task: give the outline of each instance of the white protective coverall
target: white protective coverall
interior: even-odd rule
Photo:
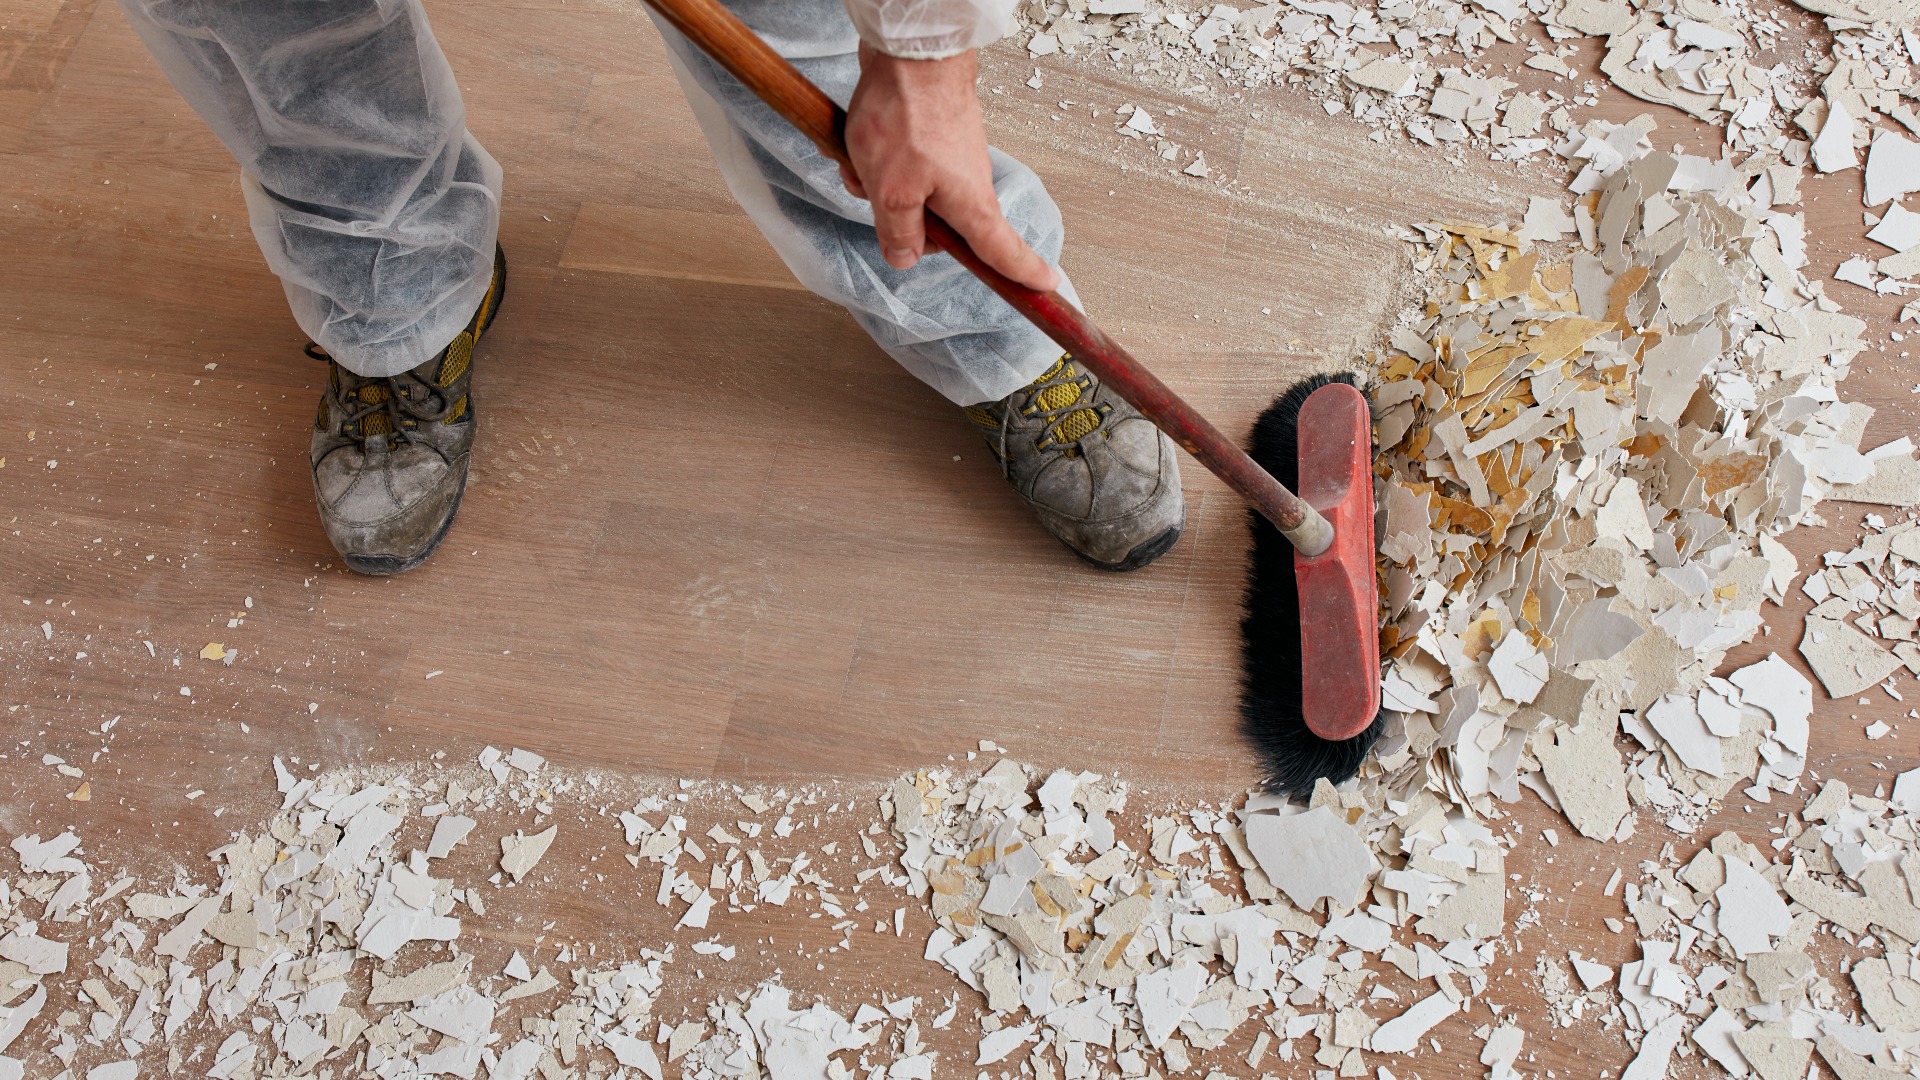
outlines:
[[[453,72],[432,36],[421,0],[121,0],[134,27],[172,83],[240,162],[253,232],[304,331],[345,367],[367,377],[397,374],[433,358],[466,324],[487,288],[501,205],[502,169],[466,129],[464,107]],[[910,271],[893,270],[880,255],[868,204],[844,191],[835,164],[669,26],[659,24],[682,87],[732,193],[802,284],[844,307],[907,370],[959,405],[998,400],[1027,384],[1052,364],[1060,349],[945,255],[926,257]],[[1015,0],[845,0],[723,0],[730,9],[843,106],[858,81],[857,43],[907,58],[938,58],[990,43],[1004,34]],[[1050,263],[1057,263],[1064,233],[1057,208],[1030,169],[996,150],[991,158],[999,202],[1017,231]]]

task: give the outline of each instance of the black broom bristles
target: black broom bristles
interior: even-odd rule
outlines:
[[[1346,740],[1328,741],[1310,731],[1304,717],[1300,609],[1292,545],[1278,529],[1256,512],[1250,511],[1253,541],[1250,574],[1243,618],[1241,728],[1261,758],[1267,791],[1284,794],[1309,794],[1320,777],[1337,784],[1354,776],[1384,727],[1380,716],[1362,733]],[[1309,394],[1333,381],[1359,385],[1351,373],[1316,374],[1286,390],[1256,421],[1249,455],[1290,490],[1298,489],[1298,417]]]

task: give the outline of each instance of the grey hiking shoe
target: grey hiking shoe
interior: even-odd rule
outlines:
[[[1064,356],[1027,387],[1000,401],[966,407],[965,414],[982,431],[1014,490],[1031,506],[1046,529],[1085,560],[1102,569],[1125,572],[1144,566],[1173,547],[1184,527],[1184,503],[1173,444],[1152,423]]]
[[[329,379],[316,416],[311,442],[311,464],[319,513],[327,536],[351,569],[367,574],[392,576],[421,564],[446,534],[460,503],[467,477],[476,423],[470,389],[473,347],[496,315],[505,285],[505,257],[497,247],[491,285],[469,324],[435,357],[413,370],[391,377],[363,377],[343,368],[315,346],[308,345],[308,354],[329,363]]]

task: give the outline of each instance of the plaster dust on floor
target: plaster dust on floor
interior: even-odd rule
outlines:
[[[0,894],[0,1075],[120,1080],[141,1075],[562,1077],[1296,1076],[1573,1075],[1582,1065],[1637,1080],[1704,1071],[1796,1080],[1819,1066],[1844,1079],[1911,1075],[1920,1035],[1920,769],[1854,783],[1820,777],[1811,718],[1839,699],[1902,701],[1915,673],[1917,463],[1911,440],[1863,441],[1876,410],[1846,395],[1851,369],[1901,324],[1851,313],[1906,296],[1903,162],[1919,46],[1905,8],[1808,2],[1823,27],[1783,6],[1674,3],[1161,5],[1138,0],[1023,5],[1023,30],[989,62],[989,93],[1063,154],[1110,142],[1116,212],[1152,222],[1155,191],[1202,215],[1163,263],[1101,281],[1113,324],[1193,322],[1168,337],[1240,356],[1294,354],[1370,376],[1379,446],[1388,735],[1357,781],[1296,804],[1260,794],[1159,789],[991,743],[889,780],[766,787],[559,769],[532,748],[460,751],[368,770],[263,755],[254,774],[187,792],[214,849],[142,849],[66,829],[59,805],[93,800],[89,759],[44,753],[24,728],[5,757],[37,795],[7,817],[13,853]],[[1827,282],[1814,272],[1800,180],[1859,168],[1869,202],[1857,242],[1891,249]],[[1208,281],[1275,258],[1317,266],[1318,281],[1259,312],[1211,310]],[[1621,92],[1713,125],[1726,153],[1659,150],[1661,118],[1601,114],[1590,62]],[[1781,539],[1863,503],[1855,542],[1807,561]],[[1452,205],[1411,205],[1380,184],[1409,154],[1453,189]],[[1344,171],[1350,204],[1276,183],[1298,168]],[[1246,111],[1239,145],[1203,146],[1207,110]],[[1570,941],[1553,922],[1572,911],[1599,915],[1607,936]],[[1511,63],[1553,83],[1525,92],[1490,65],[1509,46]],[[25,627],[18,656],[64,639],[49,618]],[[538,898],[559,892],[578,914],[531,921]],[[1799,33],[1805,50],[1768,67],[1758,56]],[[230,665],[234,652],[210,641],[194,663]],[[110,747],[118,716],[89,733]]]

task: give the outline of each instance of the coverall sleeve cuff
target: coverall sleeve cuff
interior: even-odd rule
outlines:
[[[1016,0],[844,0],[844,5],[863,42],[878,52],[905,59],[944,59],[991,44],[1007,34]]]

